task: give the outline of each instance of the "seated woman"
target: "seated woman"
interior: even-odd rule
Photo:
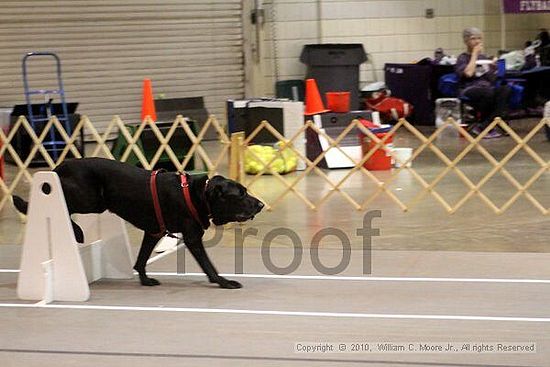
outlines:
[[[467,51],[461,54],[457,59],[455,70],[459,78],[459,95],[466,98],[468,102],[480,115],[480,121],[472,126],[470,130],[473,134],[477,135],[491,123],[497,116],[502,118],[506,111],[510,94],[510,88],[505,85],[495,85],[497,77],[496,72],[496,60],[492,60],[483,54],[483,43],[482,32],[477,28],[472,27],[463,30],[463,40],[467,47]],[[495,138],[503,136],[495,128],[483,138]]]

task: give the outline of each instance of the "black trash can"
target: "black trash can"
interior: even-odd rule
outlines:
[[[300,57],[300,61],[307,65],[306,79],[312,78],[315,79],[326,108],[326,102],[325,92],[331,92],[350,91],[350,110],[358,110],[360,105],[359,100],[359,65],[368,60],[362,44],[310,44],[304,46]]]

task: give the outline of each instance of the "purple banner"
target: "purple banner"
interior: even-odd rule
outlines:
[[[537,13],[550,12],[550,0],[503,0],[504,13]]]

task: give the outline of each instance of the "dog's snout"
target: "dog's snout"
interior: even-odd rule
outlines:
[[[263,202],[259,201],[258,200],[257,206],[258,212],[262,210],[264,207],[265,206]]]

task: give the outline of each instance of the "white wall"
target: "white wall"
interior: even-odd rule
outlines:
[[[266,91],[272,91],[275,80],[303,79],[306,67],[298,59],[304,43],[362,43],[371,61],[361,66],[361,85],[376,79],[383,80],[383,65],[389,62],[398,63],[413,62],[432,55],[435,48],[442,47],[447,53],[456,55],[463,51],[461,31],[468,26],[476,26],[485,32],[487,54],[495,54],[501,45],[501,31],[500,0],[301,0],[272,0],[264,2],[267,21],[265,27],[266,43],[263,64]],[[541,27],[550,27],[550,14],[506,15],[506,49],[520,49],[525,41],[534,38]],[[427,19],[424,12],[428,8],[434,9],[435,18]]]

